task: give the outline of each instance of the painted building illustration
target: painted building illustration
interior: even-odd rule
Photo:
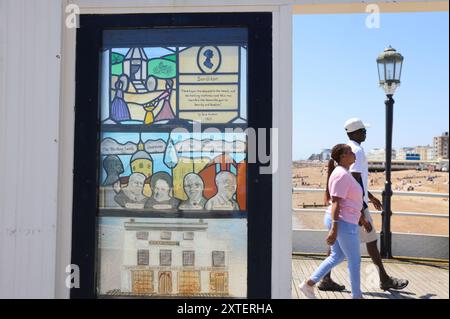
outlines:
[[[124,73],[134,82],[132,83],[139,82],[143,83],[147,77],[147,56],[142,48],[131,48],[126,55],[123,63]]]
[[[121,269],[121,284],[120,293],[135,295],[178,295],[201,296],[229,296],[228,284],[229,278],[229,271],[228,267],[230,250],[227,241],[209,238],[207,233],[208,223],[201,220],[193,220],[192,222],[168,220],[164,222],[137,222],[132,219],[124,223],[123,262]]]

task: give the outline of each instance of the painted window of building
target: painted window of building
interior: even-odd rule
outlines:
[[[172,262],[172,251],[170,250],[160,250],[160,266],[171,266]]]
[[[200,272],[198,271],[180,271],[178,274],[178,289],[180,294],[196,294],[200,292],[201,290],[200,276]]]
[[[133,270],[131,271],[132,281],[132,292],[139,295],[144,294],[148,294],[153,293],[154,290],[153,285],[153,271],[145,270]]]
[[[139,249],[137,252],[137,264],[140,265],[149,265],[149,250],[143,249]]]
[[[194,266],[195,262],[195,251],[183,251],[183,266]]]
[[[212,254],[212,266],[215,267],[224,267],[225,265],[225,252],[223,251],[213,251]]]
[[[183,234],[183,239],[186,240],[193,240],[194,238],[194,232],[186,232],[184,233]]]
[[[149,234],[148,232],[144,232],[140,231],[142,232],[136,232],[136,238],[139,240],[148,240]]]
[[[172,236],[172,233],[170,232],[164,231],[162,232],[161,233],[160,239],[161,238],[163,240],[170,240]]]

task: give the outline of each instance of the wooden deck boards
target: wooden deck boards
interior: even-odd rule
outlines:
[[[398,291],[382,291],[378,286],[378,277],[370,260],[363,257],[361,269],[361,288],[366,299],[449,299],[449,270],[448,263],[430,263],[407,261],[391,260],[383,262],[389,275],[399,278],[404,278],[409,280],[409,285],[404,290]],[[303,299],[306,297],[298,290],[298,285],[314,271],[319,265],[324,258],[316,257],[293,256],[292,265],[292,298],[299,299]],[[346,261],[334,269],[332,273],[332,278],[337,282],[346,286],[346,291],[342,292],[323,292],[316,289],[316,294],[318,298],[327,299],[347,299],[351,298],[349,278]]]

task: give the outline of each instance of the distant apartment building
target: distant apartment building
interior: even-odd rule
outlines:
[[[441,136],[437,136],[433,138],[433,143],[434,153],[435,159],[449,159],[449,134],[448,132],[444,132]]]
[[[385,161],[385,155],[386,157],[385,150],[386,149],[380,148],[374,148],[367,153],[367,159],[370,161]],[[392,155],[391,159],[396,159],[396,154],[397,154],[396,150],[392,150]]]
[[[415,147],[404,147],[397,150],[395,159],[398,160],[406,160],[408,156],[409,159],[410,158],[412,154],[416,154],[415,149]]]
[[[433,147],[429,146],[419,146],[415,147],[414,152],[415,154],[419,154],[420,158],[420,160],[430,161],[435,159],[434,155],[434,151]]]
[[[405,147],[397,149],[392,151],[392,160],[422,160],[429,161],[435,159],[435,155],[434,148],[428,145],[428,146]],[[385,149],[381,148],[374,148],[367,153],[368,161],[385,161]]]
[[[327,161],[330,159],[331,159],[331,149],[323,149],[321,153],[317,154],[312,154],[308,159],[308,160],[312,160]]]

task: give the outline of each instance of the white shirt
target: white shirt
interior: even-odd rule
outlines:
[[[352,150],[356,157],[355,163],[350,166],[350,172],[360,173],[364,189],[364,200],[367,205],[368,203],[368,160],[365,154],[363,147],[355,141],[350,140],[347,144],[352,148]]]

